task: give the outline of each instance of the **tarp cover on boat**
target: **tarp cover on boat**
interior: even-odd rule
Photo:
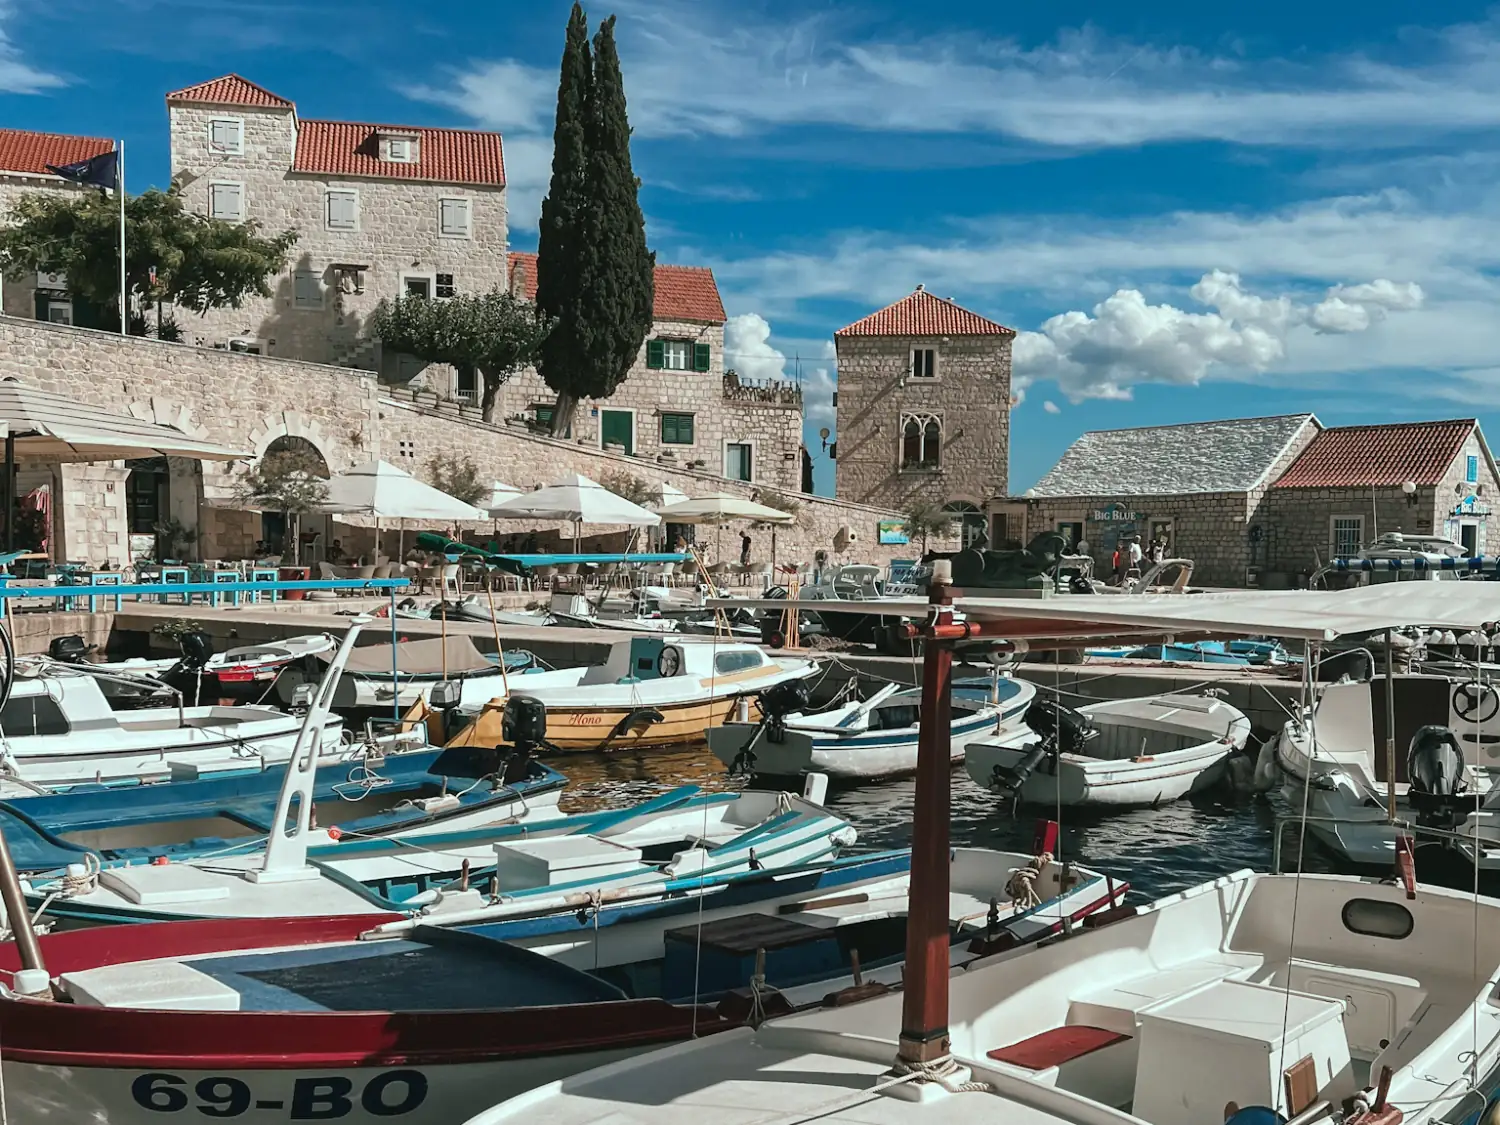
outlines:
[[[398,668],[403,675],[420,674],[442,674],[445,670],[444,647],[446,643],[446,673],[453,674],[489,670],[499,672],[498,664],[481,653],[466,634],[446,638],[432,638],[399,642],[398,647]],[[350,673],[390,676],[392,668],[391,644],[356,647],[348,660],[347,669]],[[325,664],[331,662],[336,652],[330,651],[316,655]]]
[[[1251,591],[1174,595],[1064,595],[1047,599],[964,596],[956,589],[953,608],[970,620],[997,625],[995,636],[1015,641],[1048,641],[1099,637],[1142,638],[1204,636],[1271,636],[1326,641],[1344,635],[1371,633],[1414,624],[1463,631],[1500,620],[1500,583],[1482,581],[1448,582],[1431,581],[1372,585],[1341,591]],[[878,603],[881,614],[925,619],[928,607],[924,598],[882,600]],[[870,602],[802,601],[817,612],[871,612]],[[710,605],[781,608],[795,603],[784,601],[710,599]]]

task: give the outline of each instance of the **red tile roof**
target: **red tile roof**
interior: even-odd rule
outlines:
[[[282,109],[294,109],[293,103],[236,74],[231,74],[166,94],[167,100]]]
[[[391,179],[412,179],[438,182],[504,186],[505,178],[502,135],[495,133],[454,129],[382,125],[316,120],[300,120],[293,172]],[[419,136],[419,160],[411,164],[380,160],[377,133],[384,131]]]
[[[1395,487],[1409,480],[1419,485],[1437,485],[1450,469],[1477,423],[1473,418],[1424,422],[1327,428],[1314,439],[1272,487],[1278,488]]]
[[[835,332],[835,336],[918,336],[1015,335],[1013,330],[963,308],[950,300],[937,297],[919,286],[912,294]]]
[[[654,319],[658,321],[676,320],[715,323],[724,323],[727,318],[712,270],[708,268],[671,265],[656,265],[654,281]],[[537,286],[537,254],[528,252],[510,251],[508,267],[513,287],[519,270],[522,295],[530,300],[535,298]]]
[[[115,143],[108,139],[94,138],[0,128],[0,171],[49,175],[46,165],[50,164],[59,166],[80,161],[111,150]]]

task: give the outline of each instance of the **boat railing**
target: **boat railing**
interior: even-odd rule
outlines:
[[[1383,825],[1417,839],[1428,838],[1430,842],[1467,843],[1477,847],[1481,839],[1475,834],[1442,829],[1428,825],[1422,825],[1401,817],[1384,821],[1373,821],[1369,818],[1304,815],[1298,812],[1276,813],[1272,836],[1272,874],[1282,874],[1283,841],[1286,827],[1317,824],[1368,827]],[[1393,851],[1392,864],[1396,860]]]

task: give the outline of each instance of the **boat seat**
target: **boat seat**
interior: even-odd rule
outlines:
[[[1100,1027],[1133,1036],[1139,1030],[1141,1013],[1156,1005],[1183,997],[1226,979],[1245,979],[1262,964],[1259,956],[1231,953],[1199,958],[1181,965],[1146,974],[1112,987],[1074,997],[1070,1003],[1067,1024]]]
[[[1116,1108],[1128,1105],[1133,1095],[1138,1051],[1135,1037],[1107,1028],[1074,1024],[1047,1030],[1015,1043],[989,1051],[986,1057],[993,1062],[1031,1072],[1031,1081],[1070,1091]]]

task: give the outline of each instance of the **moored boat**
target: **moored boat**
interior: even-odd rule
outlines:
[[[1026,727],[971,743],[965,751],[966,770],[975,782],[1002,795],[1041,805],[1142,806],[1178,799],[1214,784],[1228,755],[1243,749],[1251,731],[1244,713],[1221,700],[1208,695],[1172,694],[1086,705],[1075,710],[1047,701],[1035,701],[1026,713]]]

